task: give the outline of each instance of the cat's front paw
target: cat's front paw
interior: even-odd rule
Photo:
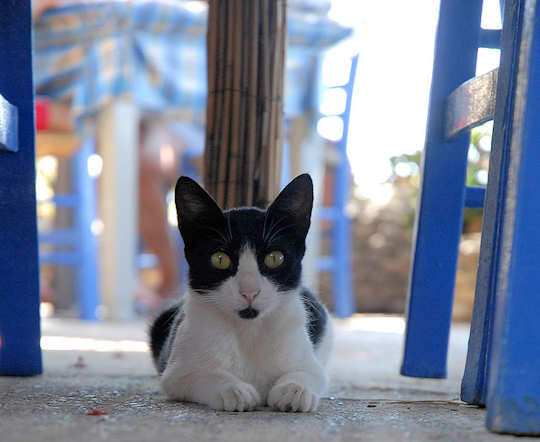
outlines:
[[[267,402],[269,406],[276,410],[284,411],[303,412],[315,411],[318,405],[319,397],[308,388],[295,383],[288,383],[284,384],[279,384],[273,387],[269,392]]]
[[[219,394],[220,402],[211,408],[220,409],[227,411],[246,411],[253,410],[261,402],[259,393],[257,391],[252,385],[242,382],[227,383],[220,391]]]

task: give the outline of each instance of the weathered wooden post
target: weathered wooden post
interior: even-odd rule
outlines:
[[[204,182],[206,188],[223,208],[239,206],[253,206],[265,207],[278,191],[281,168],[283,97],[286,33],[286,0],[210,0],[207,38],[208,82],[208,93]]]

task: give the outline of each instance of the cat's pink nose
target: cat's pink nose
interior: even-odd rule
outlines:
[[[260,290],[256,290],[258,291],[240,291],[240,295],[245,298],[248,302],[249,305],[251,305],[254,299],[260,294]]]

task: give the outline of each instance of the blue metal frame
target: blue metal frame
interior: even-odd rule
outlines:
[[[40,343],[39,292],[39,278],[35,186],[34,113],[34,105],[32,71],[31,0],[0,1],[0,92],[18,111],[18,131],[19,151],[14,153],[0,150],[0,261],[1,280],[0,291],[0,375],[11,375],[26,376],[42,373],[42,363]]]
[[[448,142],[444,138],[445,98],[462,83],[474,76],[479,39],[482,0],[441,0],[431,90],[428,122],[422,168],[422,183],[416,219],[412,265],[409,284],[407,320],[404,355],[400,374],[409,376],[439,378],[446,377],[447,353],[459,242],[462,229],[462,217],[465,200],[465,182],[470,136],[466,134]]]

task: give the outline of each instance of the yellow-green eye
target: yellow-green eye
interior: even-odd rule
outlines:
[[[230,257],[225,253],[223,252],[217,252],[211,255],[211,263],[213,267],[223,270],[228,269],[231,263]]]
[[[272,251],[265,256],[264,261],[265,265],[269,268],[273,269],[279,267],[284,261],[284,256],[282,252],[280,251]]]

